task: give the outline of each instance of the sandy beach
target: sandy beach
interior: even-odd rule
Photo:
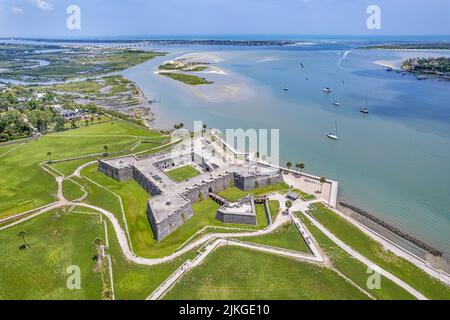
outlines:
[[[403,62],[403,59],[400,59],[396,60],[382,60],[374,61],[373,63],[380,66],[387,68],[390,68],[396,70],[401,70],[401,66]]]

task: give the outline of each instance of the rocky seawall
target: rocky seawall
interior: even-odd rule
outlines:
[[[347,208],[360,215],[383,227],[391,232],[396,235],[422,249],[426,251],[434,256],[440,257],[444,254],[442,252],[432,247],[412,236],[404,232],[393,226],[392,226],[380,219],[363,210],[345,202],[338,202],[342,207]]]

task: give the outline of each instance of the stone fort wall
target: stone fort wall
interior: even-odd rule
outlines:
[[[173,232],[180,227],[187,221],[192,218],[194,214],[191,202],[185,205],[171,215],[166,219],[158,223],[155,219],[155,213],[151,204],[151,202],[149,199],[147,210],[147,214],[155,237],[158,242],[162,241],[165,238]]]
[[[99,160],[99,166],[98,170],[104,174],[116,180],[121,181],[125,181],[133,179],[133,167],[129,166],[121,168],[117,168],[110,165],[104,162]]]
[[[238,188],[245,191],[252,190],[256,188],[283,182],[281,172],[276,175],[257,175],[244,177],[236,173],[231,173],[223,176],[213,181],[194,186],[179,196],[188,200],[188,204],[177,210],[168,216],[164,221],[157,223],[155,219],[155,215],[151,203],[152,198],[148,202],[147,214],[155,236],[158,241],[162,241],[166,237],[181,226],[194,215],[192,204],[201,200],[208,198],[210,192],[218,193],[234,185]],[[125,181],[134,179],[153,197],[162,195],[162,191],[147,177],[135,167],[131,165],[121,168],[116,168],[100,160],[99,161],[99,171],[119,181]],[[192,156],[184,156],[171,161],[162,161],[157,164],[162,170],[193,161]],[[251,217],[229,217],[229,215],[220,215],[219,212],[218,219],[226,223],[231,223],[258,224],[250,221]]]

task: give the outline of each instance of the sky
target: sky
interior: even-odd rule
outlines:
[[[176,35],[230,35],[234,34],[275,35],[371,35],[377,36],[396,35],[450,35],[450,0],[444,0],[0,0],[0,37],[79,37],[106,37]],[[381,29],[368,29],[367,24],[367,9],[371,4],[380,7]],[[71,4],[80,8],[80,28],[67,29],[68,8]]]

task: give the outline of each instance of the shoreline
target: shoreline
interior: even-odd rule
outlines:
[[[381,219],[371,214],[364,210],[354,206],[344,201],[340,201],[338,206],[348,209],[373,222],[389,231],[395,235],[407,241],[413,245],[421,249],[426,251],[434,256],[439,257],[443,256],[442,252],[430,246],[414,237],[387,223]]]
[[[349,212],[350,209],[339,206],[339,202],[348,200],[339,198],[340,199],[335,200],[337,208],[347,215],[362,223],[375,233],[380,234],[414,256],[418,256],[434,266],[432,267],[440,268],[450,273],[450,263],[447,257],[436,257],[422,248],[418,247],[413,243],[412,243],[379,224],[376,223],[368,219],[355,211]],[[386,66],[390,66],[389,61],[376,61],[375,64]],[[153,126],[157,119],[155,118],[151,125]],[[196,54],[197,57],[204,54]],[[188,55],[183,55],[182,57],[190,56]],[[425,243],[417,239],[418,242]],[[375,214],[375,218],[379,219]],[[383,221],[386,226],[388,224]]]
[[[396,246],[410,255],[424,261],[435,269],[440,270],[446,273],[450,273],[450,262],[449,258],[444,252],[442,256],[435,256],[427,251],[399,235],[385,227],[383,224],[390,226],[387,222],[371,214],[369,214],[383,223],[380,224],[361,214],[357,211],[367,211],[353,206],[356,210],[342,205],[342,202],[345,202],[345,199],[340,199],[337,208],[346,218],[354,221],[362,225],[375,234],[390,241]],[[392,226],[395,229],[399,229],[398,228]],[[423,243],[421,240],[417,239],[419,241]],[[408,233],[402,232],[402,233],[406,234]]]

